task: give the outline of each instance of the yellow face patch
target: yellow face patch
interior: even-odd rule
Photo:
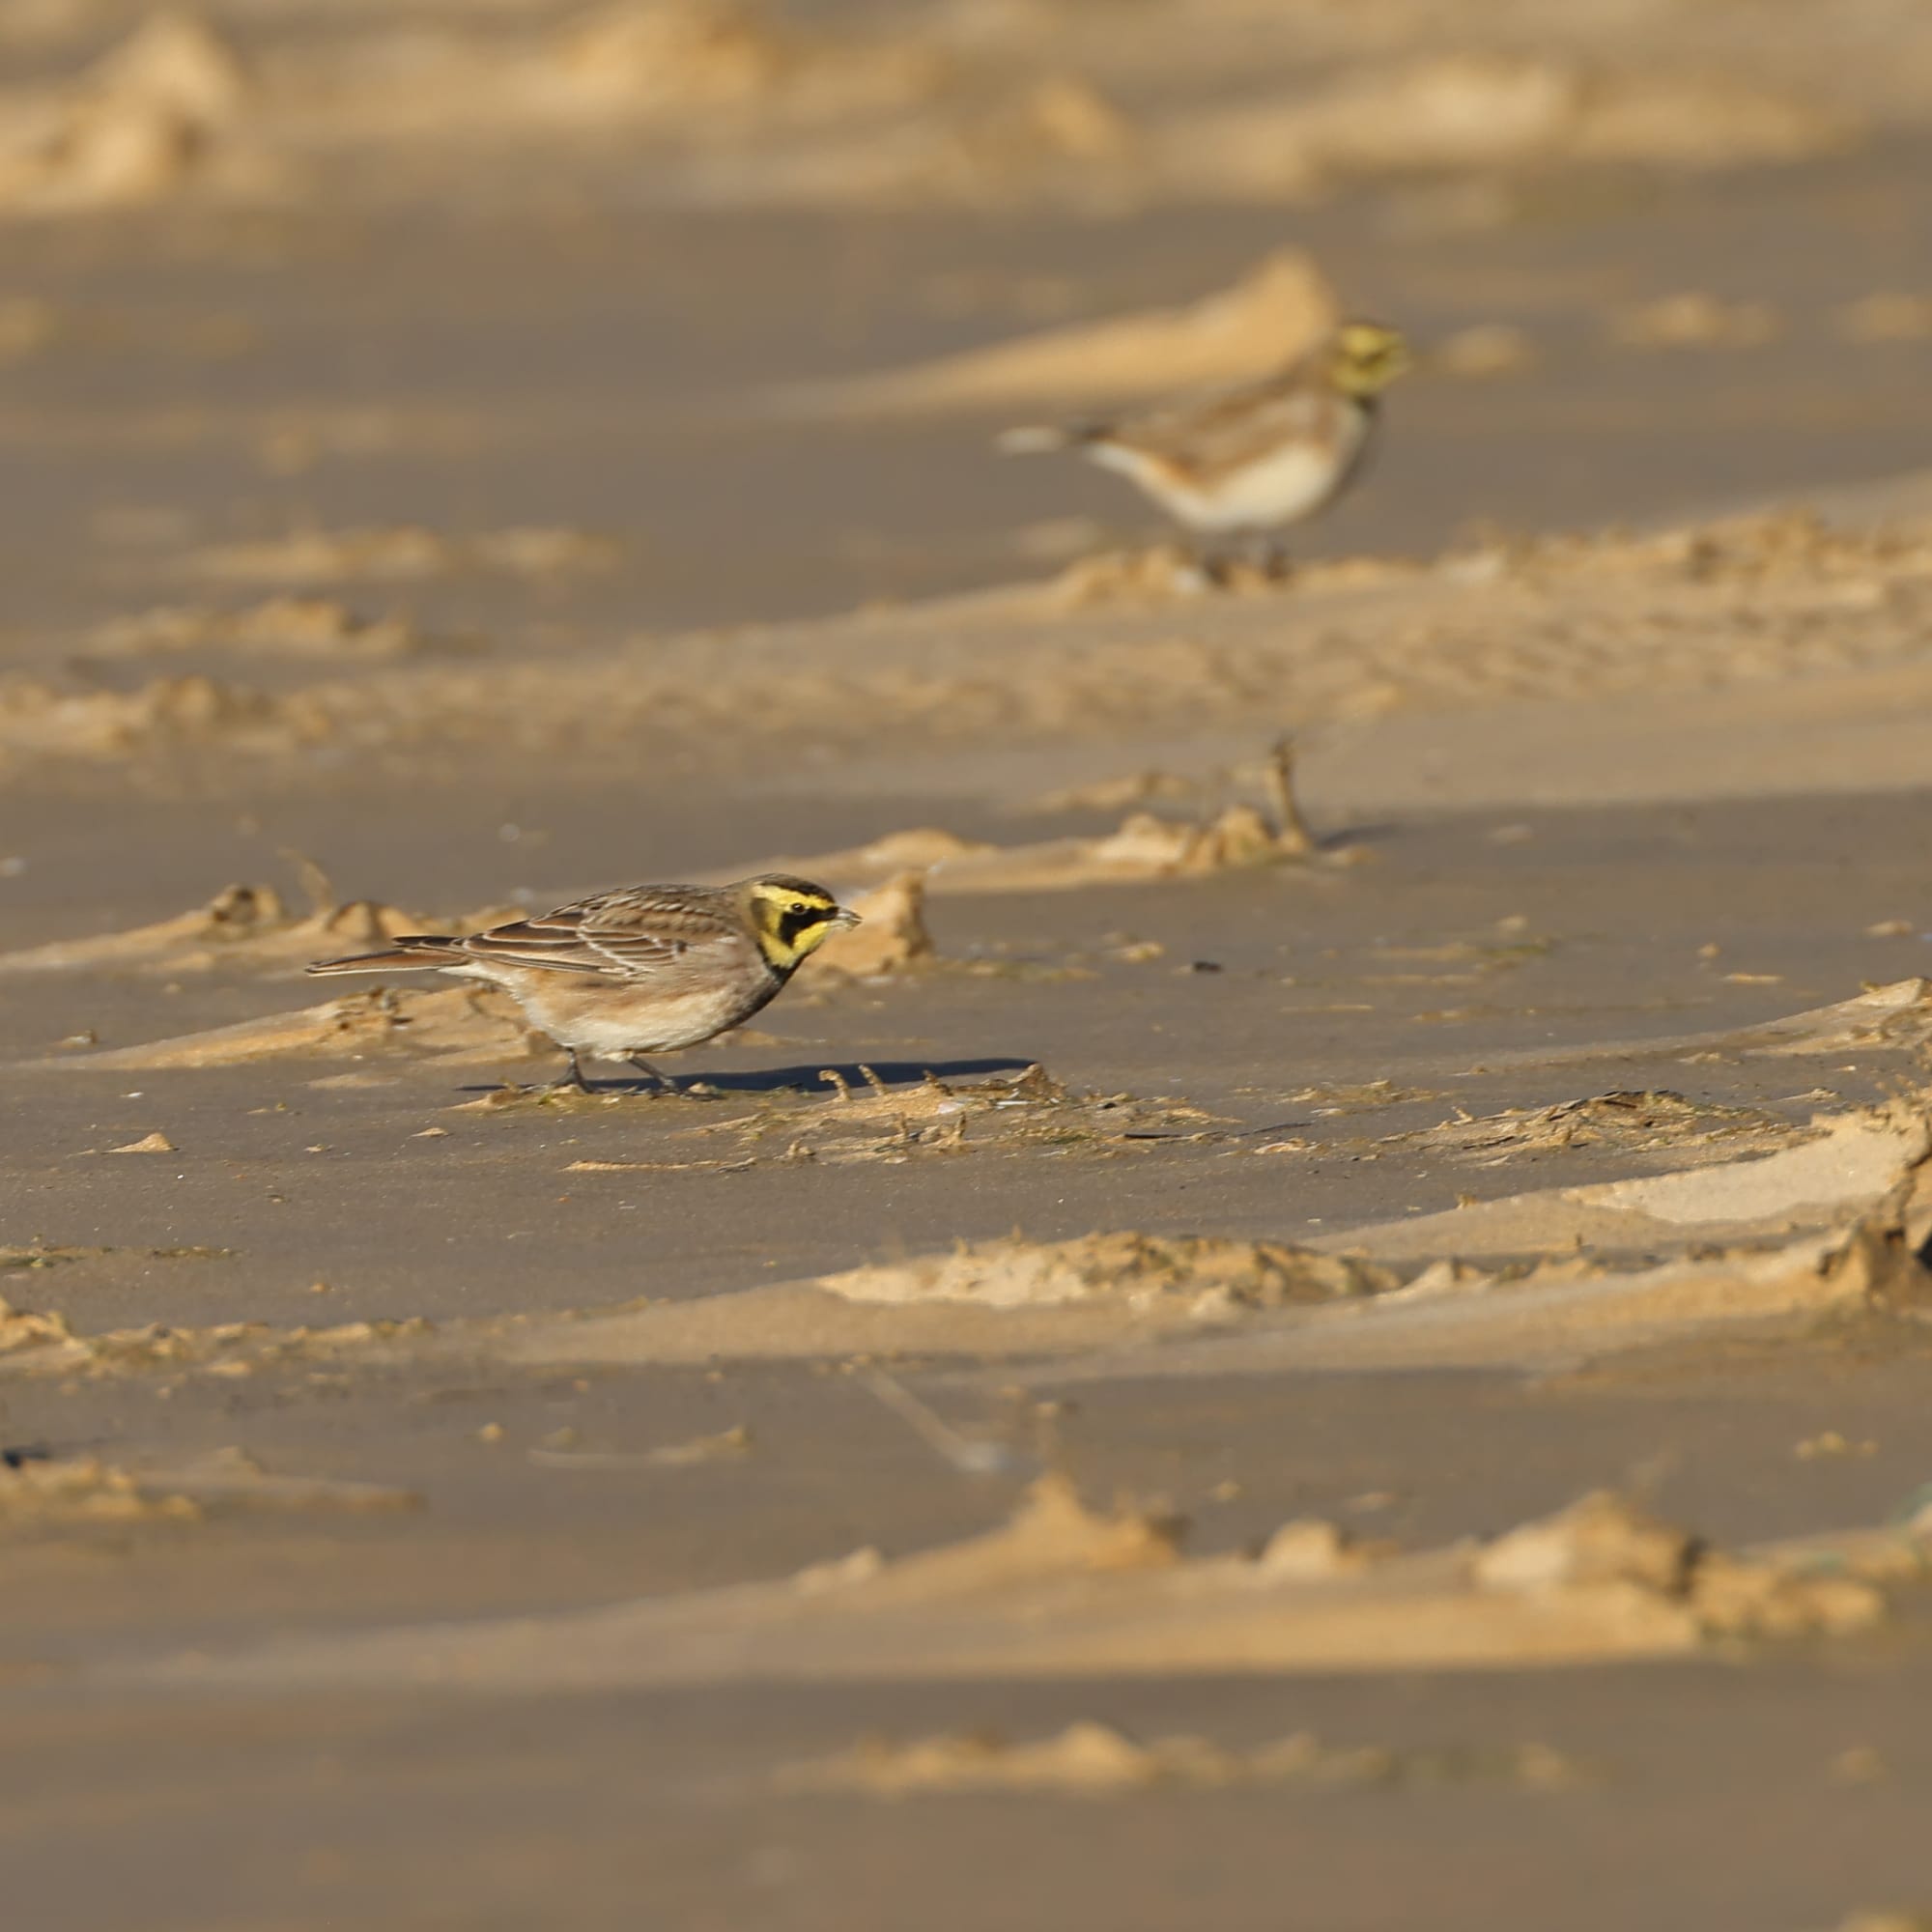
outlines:
[[[1336,335],[1332,379],[1337,388],[1348,394],[1362,397],[1377,394],[1411,368],[1413,359],[1405,337],[1394,328],[1364,321],[1345,324]]]
[[[776,877],[752,882],[749,889],[751,913],[757,943],[766,961],[778,972],[790,972],[820,946],[833,931],[858,923],[856,916],[840,908],[835,898],[823,889],[801,880]]]

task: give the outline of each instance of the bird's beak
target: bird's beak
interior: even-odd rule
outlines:
[[[846,908],[839,908],[831,918],[830,923],[838,927],[855,927],[863,923],[861,916]]]

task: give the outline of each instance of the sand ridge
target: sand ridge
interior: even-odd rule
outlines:
[[[1314,567],[1266,594],[1096,601],[1091,587],[1024,586],[826,621],[665,638],[527,665],[372,660],[363,669],[274,691],[198,671],[129,691],[83,693],[24,672],[0,685],[0,769],[24,780],[52,761],[133,760],[161,772],[192,750],[204,781],[275,781],[262,762],[306,746],[373,760],[483,740],[530,752],[644,747],[674,771],[701,732],[707,760],[758,757],[768,740],[808,732],[831,750],[890,732],[904,754],[1005,733],[1018,743],[1253,727],[1257,711],[1278,728],[1354,729],[1378,720],[1504,705],[1766,686],[1777,703],[1815,679],[1829,717],[1829,679],[1891,679],[1875,703],[1896,702],[1915,675],[1932,553],[1917,524],[1838,528],[1805,513],[1771,513],[1642,536],[1550,539],[1451,552],[1427,566]]]
[[[1880,1538],[1854,1532],[1829,1571],[1829,1546],[1722,1553],[1603,1492],[1479,1547],[1379,1555],[1365,1564],[1340,1559],[1325,1576],[1260,1555],[1185,1558],[1173,1526],[1130,1512],[1092,1513],[1062,1479],[1036,1483],[1007,1524],[959,1544],[891,1559],[869,1548],[779,1580],[545,1618],[280,1641],[224,1658],[182,1657],[107,1673],[127,1686],[412,1685],[498,1693],[743,1679],[1012,1676],[1527,1667],[1689,1655],[1715,1640],[1774,1638],[1866,1629],[1886,1613],[1883,1587],[1923,1561],[1916,1525]]]

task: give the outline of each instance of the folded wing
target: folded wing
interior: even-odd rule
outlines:
[[[462,940],[461,951],[479,961],[535,969],[630,979],[644,976],[674,963],[697,948],[731,940],[735,930],[728,917],[703,903],[698,888],[671,888],[661,894],[629,890],[599,895],[539,916],[511,922]]]

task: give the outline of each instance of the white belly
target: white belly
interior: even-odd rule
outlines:
[[[675,1050],[700,1043],[750,1017],[776,989],[739,983],[695,989],[668,997],[661,990],[630,988],[589,976],[496,968],[492,962],[445,969],[456,976],[483,980],[503,987],[516,1000],[529,1022],[562,1046],[610,1057]]]
[[[633,1020],[629,1027],[614,1019],[606,1027],[595,1029],[603,1037],[592,1041],[593,1050],[613,1054],[641,1048],[644,1052],[672,1051],[705,1042],[748,1016],[743,990],[724,992],[694,992],[675,1002],[654,1006],[647,1026]],[[618,1037],[628,1032],[629,1039]]]
[[[704,1042],[748,1016],[744,989],[694,991],[672,1000],[658,998],[629,1006],[572,1000],[566,1005],[555,1000],[541,1003],[557,1022],[555,1029],[545,1023],[538,1000],[527,1001],[526,1009],[562,1043],[604,1056],[622,1057],[628,1053],[671,1051]]]
[[[1094,444],[1089,452],[1094,462],[1127,475],[1180,521],[1197,529],[1219,532],[1278,527],[1302,520],[1322,508],[1345,483],[1360,450],[1360,437],[1354,437],[1340,449],[1292,443],[1206,486],[1189,486],[1142,454],[1114,444]]]

